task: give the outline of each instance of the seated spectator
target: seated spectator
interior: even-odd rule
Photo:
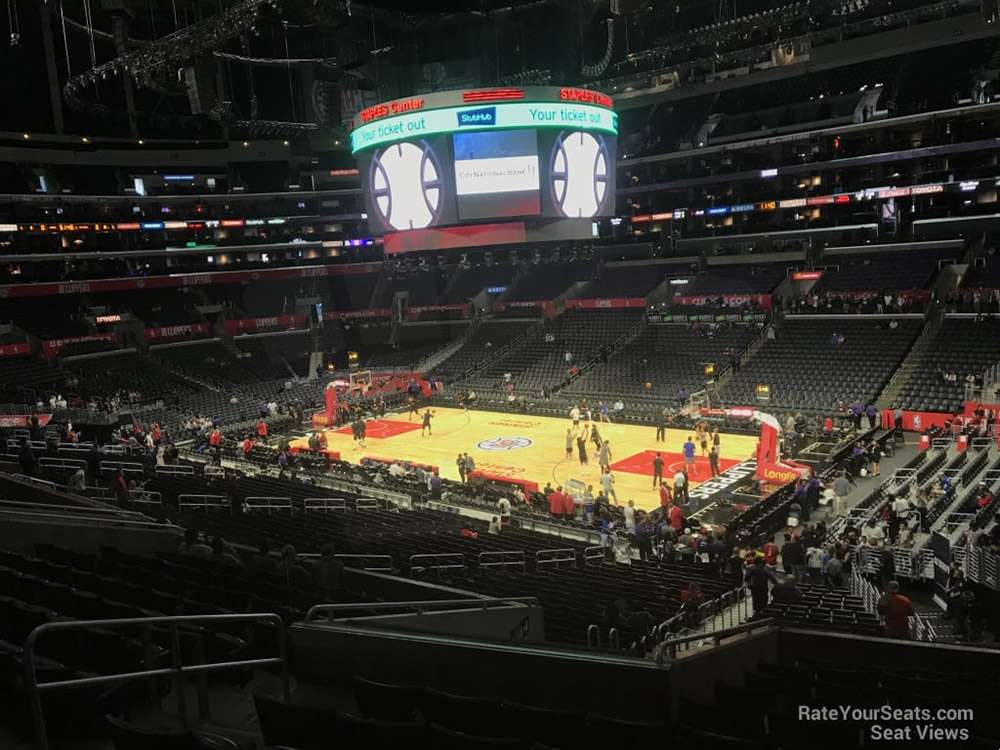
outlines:
[[[181,544],[178,550],[181,554],[186,554],[201,557],[208,557],[212,555],[212,548],[207,545],[195,529],[186,529],[184,535],[184,540]]]
[[[802,593],[797,584],[797,580],[795,576],[787,576],[772,587],[771,594],[772,602],[779,604],[799,604],[802,600]]]
[[[323,545],[320,558],[313,571],[317,586],[321,593],[328,598],[332,598],[334,594],[342,588],[344,565],[342,561],[336,558],[335,544],[331,542]]]
[[[292,544],[287,544],[282,547],[281,554],[281,562],[279,566],[279,572],[286,584],[290,588],[297,588],[302,586],[306,582],[312,580],[307,571],[297,562],[297,550]]]
[[[216,535],[212,541],[211,547],[212,551],[211,558],[216,561],[228,566],[237,566],[242,567],[242,560],[233,552],[227,548],[222,538]]]
[[[254,557],[248,567],[250,571],[266,576],[273,576],[278,574],[279,570],[279,566],[277,562],[270,554],[270,546],[266,543],[261,543],[258,548],[258,552]]]

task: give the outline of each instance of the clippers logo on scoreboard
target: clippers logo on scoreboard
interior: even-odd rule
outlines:
[[[434,152],[425,141],[395,143],[374,154],[370,167],[370,181],[373,203],[385,224],[396,230],[427,228],[439,218],[442,200],[441,167]]]
[[[508,451],[526,448],[532,445],[532,440],[525,437],[499,437],[481,441],[476,445],[480,450],[493,451]]]
[[[559,133],[553,148],[550,170],[550,183],[554,202],[563,216],[577,218],[588,218],[599,214],[608,196],[610,161],[606,145],[603,139],[582,131]]]

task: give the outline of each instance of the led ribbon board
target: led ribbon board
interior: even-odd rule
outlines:
[[[399,141],[433,135],[499,129],[534,128],[554,128],[605,133],[616,136],[618,131],[617,114],[611,110],[592,105],[561,102],[542,102],[536,103],[509,102],[470,107],[452,107],[406,113],[366,123],[350,132],[352,153]]]

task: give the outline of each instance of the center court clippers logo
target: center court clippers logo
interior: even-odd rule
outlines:
[[[526,448],[532,445],[533,441],[525,437],[508,437],[504,436],[481,441],[476,445],[480,450],[493,451],[508,451]]]

